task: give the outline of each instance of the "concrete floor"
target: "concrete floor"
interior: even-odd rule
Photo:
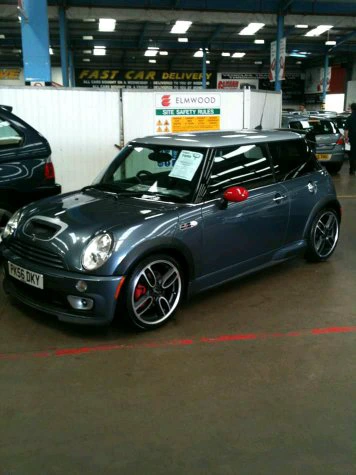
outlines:
[[[326,263],[315,265],[296,260],[197,297],[181,310],[174,321],[154,333],[133,334],[119,326],[103,329],[75,327],[59,323],[53,318],[10,303],[0,290],[0,386],[1,390],[0,431],[0,473],[9,475],[96,474],[282,474],[356,474],[355,438],[356,434],[356,337],[355,298],[356,264],[356,178],[347,176],[347,166],[335,180],[344,210],[341,239],[334,256]]]

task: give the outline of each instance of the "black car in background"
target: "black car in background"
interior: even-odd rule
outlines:
[[[55,183],[55,173],[51,157],[51,149],[47,140],[38,132],[28,124],[12,113],[12,107],[0,105],[0,232],[13,213],[19,208],[28,203],[47,197],[59,194],[61,190],[61,186]]]

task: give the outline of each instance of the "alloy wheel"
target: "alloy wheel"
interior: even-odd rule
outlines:
[[[143,268],[135,279],[131,299],[132,309],[137,320],[147,326],[160,324],[170,316],[176,308],[179,302],[182,290],[182,280],[179,270],[174,263],[167,260],[154,260]]]
[[[315,251],[319,257],[323,259],[329,256],[333,251],[336,245],[338,240],[339,230],[339,225],[338,220],[335,214],[331,211],[325,211],[319,218],[314,230],[314,234],[313,238]]]

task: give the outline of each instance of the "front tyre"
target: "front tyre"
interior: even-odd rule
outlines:
[[[127,314],[132,324],[137,328],[147,330],[156,328],[167,322],[173,315],[179,304],[182,296],[183,282],[183,276],[181,268],[178,262],[170,256],[162,254],[148,257],[144,259],[135,267],[128,280],[123,296]]]
[[[333,209],[322,209],[315,217],[309,232],[308,239],[308,245],[306,255],[306,259],[313,262],[319,262],[324,261],[330,257],[336,248],[339,236],[339,228],[340,224],[337,212]]]

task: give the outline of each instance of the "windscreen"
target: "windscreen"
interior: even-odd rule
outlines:
[[[125,192],[129,194],[156,199],[169,200],[179,202],[188,202],[192,200],[198,183],[207,149],[183,147],[185,148],[155,145],[143,145],[129,144],[119,155],[110,166],[103,176],[97,183],[115,192]]]

